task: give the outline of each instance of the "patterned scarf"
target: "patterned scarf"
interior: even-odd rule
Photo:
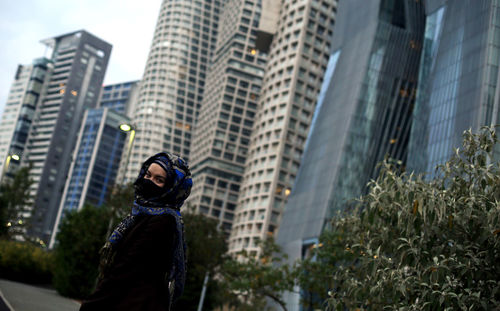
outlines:
[[[135,225],[138,216],[143,215],[163,215],[168,214],[173,216],[176,221],[176,238],[174,242],[174,256],[171,267],[165,278],[169,291],[171,303],[181,296],[184,288],[186,269],[186,244],[184,238],[184,224],[179,210],[185,199],[189,196],[192,183],[190,172],[186,162],[182,158],[166,153],[160,153],[148,159],[143,165],[137,180],[144,177],[151,163],[158,163],[167,171],[168,187],[158,197],[146,199],[141,197],[136,189],[134,205],[130,214],[122,220],[114,230],[101,250],[101,259],[99,273],[99,280],[101,280],[106,272],[113,263],[116,252],[115,251],[117,246],[130,229]]]
[[[193,185],[189,168],[185,160],[178,156],[168,153],[158,153],[144,162],[142,166],[137,179],[134,184],[135,190],[135,201],[142,206],[155,207],[163,207],[167,206],[175,209],[179,209],[190,194],[191,189]],[[151,198],[146,198],[141,196],[138,183],[145,176],[148,169],[152,163],[159,164],[167,173],[167,178],[166,185],[158,196]]]

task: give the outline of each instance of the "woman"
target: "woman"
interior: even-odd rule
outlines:
[[[143,163],[138,177],[134,184],[135,198],[131,212],[115,229],[101,251],[101,260],[98,283],[96,289],[81,306],[80,311],[99,310],[169,310],[171,305],[182,293],[185,279],[185,246],[183,234],[183,224],[179,209],[189,195],[192,185],[191,175],[187,163],[180,157],[167,153],[158,153]]]

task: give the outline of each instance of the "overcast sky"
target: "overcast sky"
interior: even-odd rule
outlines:
[[[115,83],[141,79],[152,38],[157,17],[162,0],[148,0],[142,1],[128,0],[3,0],[0,3],[0,115],[4,108],[8,93],[18,64],[30,64],[33,59],[44,56],[45,47],[39,40],[83,29],[110,43],[113,47],[105,78],[105,84]]]

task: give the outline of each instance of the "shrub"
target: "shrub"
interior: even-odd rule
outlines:
[[[99,260],[99,250],[104,243],[107,228],[109,220],[109,213],[106,209],[90,206],[86,206],[79,212],[74,211],[67,214],[61,223],[60,230],[57,236],[57,243],[54,252],[54,273],[53,284],[57,291],[62,295],[74,298],[83,298],[90,294],[95,285],[97,276]]]
[[[350,309],[389,310],[491,310],[500,306],[500,168],[492,153],[498,141],[493,128],[483,128],[479,134],[465,132],[463,145],[448,162],[438,168],[435,180],[399,172],[392,163],[383,162],[381,176],[370,184],[369,194],[360,199],[359,211],[333,220],[331,232],[326,233],[322,243],[342,244],[343,252],[330,253],[330,257],[337,257],[328,308],[338,310]]]
[[[35,284],[50,284],[52,277],[53,258],[52,254],[47,251],[27,242],[21,242],[4,240],[0,240],[0,277],[12,280],[17,281]]]

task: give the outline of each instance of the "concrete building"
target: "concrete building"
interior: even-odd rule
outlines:
[[[120,166],[127,169],[125,177],[119,179],[125,182],[135,180],[141,164],[150,156],[161,151],[168,151],[178,154],[187,159],[191,157],[190,150],[192,139],[192,131],[203,96],[209,62],[215,48],[221,0],[204,1],[200,0],[182,1],[164,0],[162,3],[143,77],[141,81],[138,98],[134,106],[132,121],[136,131],[136,135],[129,163],[124,159]]]
[[[115,183],[122,152],[127,152],[127,132],[120,130],[120,125],[130,123],[129,118],[107,107],[86,110],[74,153],[73,159],[65,185],[49,247],[53,247],[60,222],[68,211],[81,209],[87,203],[97,206],[103,205]],[[125,110],[123,106],[118,110]]]
[[[38,102],[50,73],[52,66],[51,61],[45,58],[41,58],[35,60],[31,65],[19,65],[13,82],[7,100],[0,124],[0,182],[4,176],[9,175],[19,166],[21,160],[24,156],[24,151],[27,140],[28,133],[32,123]]]
[[[83,30],[50,38],[42,41],[52,50],[51,62],[53,63],[53,70],[50,77],[45,86],[45,92],[39,101],[34,119],[29,133],[24,155],[21,161],[26,164],[33,163],[32,176],[35,182],[32,188],[33,206],[30,235],[48,244],[55,223],[74,148],[76,144],[78,134],[85,110],[96,107],[104,76],[111,50],[111,45]]]
[[[282,210],[290,193],[299,167],[300,161],[329,57],[330,45],[337,5],[337,0],[304,0],[300,1],[282,1],[276,29],[269,52],[268,62],[265,71],[259,103],[251,138],[234,222],[229,243],[229,253],[235,253],[243,249],[252,252],[258,252],[257,242],[273,234],[277,231]]]
[[[454,153],[453,149],[461,146],[463,131],[470,128],[476,132],[481,126],[499,124],[500,88],[500,16],[497,2],[489,0],[471,1],[453,1],[439,0],[437,1],[426,1],[426,10],[427,18],[423,43],[423,57],[421,61],[419,87],[414,115],[414,122],[412,130],[408,163],[409,169],[419,172],[428,172],[431,178],[435,172],[435,165],[444,163]]]
[[[268,55],[264,52],[256,49],[256,42],[262,10],[261,1],[251,0],[230,0],[225,2],[224,9],[221,16],[217,41],[194,134],[191,155],[191,163],[194,185],[188,203],[194,206],[198,212],[219,220],[222,229],[229,234],[232,224],[245,168],[245,164],[250,144],[250,138],[254,122]]]
[[[291,261],[302,258],[314,244],[334,213],[348,206],[349,200],[366,192],[366,183],[378,173],[376,165],[387,154],[396,159],[406,162],[412,115],[415,99],[425,22],[423,2],[410,0],[398,1],[381,0],[375,1],[351,0],[339,2],[337,18],[335,25],[331,53],[311,128],[295,183],[285,208],[277,237],[277,243],[282,246]],[[299,294],[291,293],[285,297],[289,310],[300,310]]]

